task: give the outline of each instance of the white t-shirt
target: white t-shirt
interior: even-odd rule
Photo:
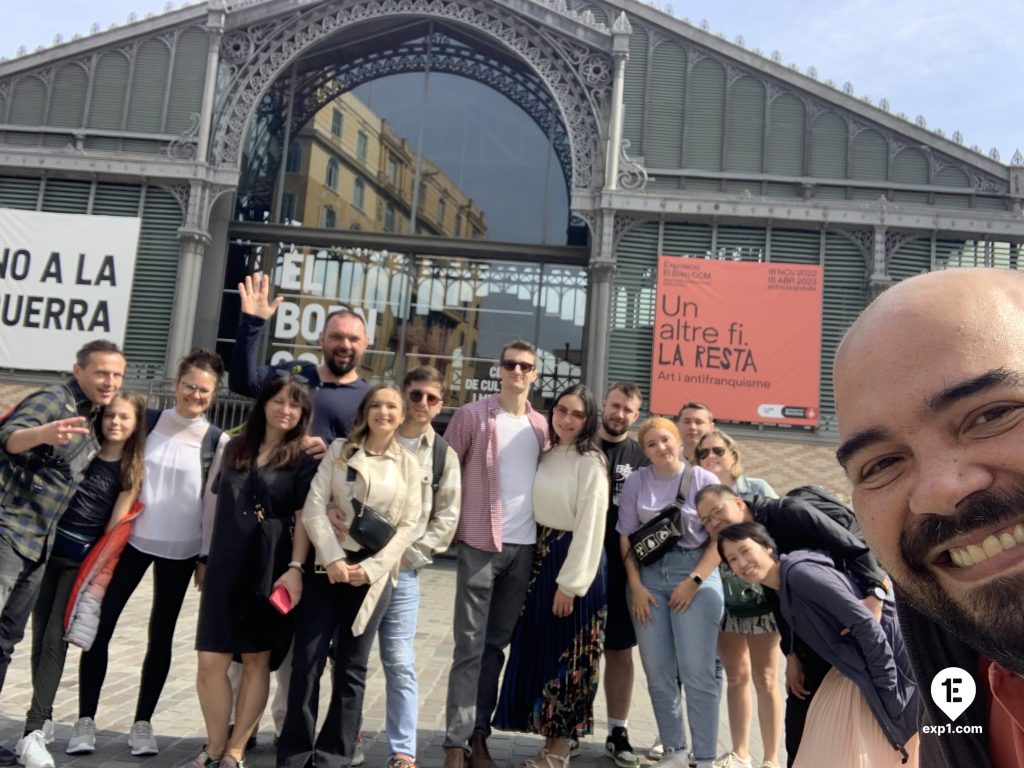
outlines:
[[[502,542],[506,544],[536,544],[536,525],[533,515],[532,498],[533,484],[537,469],[540,446],[530,421],[526,415],[515,417],[502,410],[495,419],[498,445],[498,464],[502,511]]]
[[[186,559],[200,554],[203,535],[203,506],[201,482],[201,443],[210,423],[203,417],[185,420],[174,408],[163,411],[157,423],[146,439],[144,477],[139,499],[146,506],[134,525],[129,543],[136,549],[150,555],[171,559]],[[211,467],[210,475],[215,476],[217,465]]]

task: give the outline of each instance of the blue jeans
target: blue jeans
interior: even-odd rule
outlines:
[[[386,732],[391,755],[402,754],[415,758],[417,746],[416,734],[418,707],[418,691],[413,643],[417,623],[420,594],[418,574],[414,569],[402,568],[378,631],[380,657],[385,676],[386,694]]]
[[[27,624],[38,595],[44,572],[45,561],[32,561],[23,557],[4,539],[0,537],[0,689],[2,689],[5,678],[15,647],[23,638]]]
[[[669,597],[676,586],[690,574],[702,555],[704,550],[684,550],[675,548],[656,563],[640,568],[641,581],[658,603],[658,608],[652,608],[652,621],[646,625],[635,627],[640,656],[647,679],[652,706],[662,741],[666,749],[683,750],[687,746],[682,722],[679,683],[683,685],[693,753],[697,760],[714,760],[716,756],[721,688],[716,676],[716,645],[724,604],[720,577],[716,568],[701,584],[693,600],[684,612],[678,613],[669,608]]]

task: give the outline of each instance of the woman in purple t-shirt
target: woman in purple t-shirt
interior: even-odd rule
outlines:
[[[658,764],[663,768],[685,768],[688,762],[686,737],[682,722],[679,683],[684,687],[693,754],[699,768],[712,768],[717,744],[721,684],[716,677],[716,642],[724,605],[716,550],[707,547],[708,536],[696,512],[695,495],[700,488],[719,482],[713,474],[693,466],[689,488],[681,488],[686,466],[680,456],[681,440],[674,422],[655,416],[642,423],[637,438],[651,464],[633,472],[622,486],[617,530],[621,536],[629,587],[627,595],[640,653],[665,754]],[[681,514],[684,534],[674,548],[651,565],[639,565],[628,546],[628,536],[680,496],[684,501]]]

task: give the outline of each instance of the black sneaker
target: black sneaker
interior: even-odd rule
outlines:
[[[614,726],[608,736],[605,745],[606,755],[620,768],[638,768],[640,762],[638,757],[634,752],[628,738],[628,733],[626,727]]]

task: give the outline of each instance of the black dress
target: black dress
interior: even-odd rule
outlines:
[[[223,465],[217,487],[217,503],[214,527],[200,605],[196,650],[236,654],[272,651],[271,667],[275,669],[287,651],[293,630],[292,614],[282,615],[267,601],[271,586],[285,571],[290,560],[294,515],[303,505],[318,463],[304,454],[293,468],[260,467],[244,473]]]

